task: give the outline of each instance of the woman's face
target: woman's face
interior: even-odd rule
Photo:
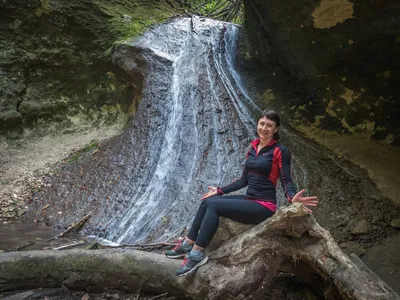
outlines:
[[[279,131],[279,126],[276,125],[275,121],[270,120],[265,117],[263,117],[259,119],[257,127],[257,133],[261,140],[268,140],[272,139],[274,134]]]

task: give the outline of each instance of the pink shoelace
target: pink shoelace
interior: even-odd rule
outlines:
[[[185,266],[187,264],[188,260],[188,259],[189,258],[185,257],[181,264],[181,267]]]
[[[183,240],[179,242],[178,243],[173,249],[173,250],[177,250],[182,244]]]

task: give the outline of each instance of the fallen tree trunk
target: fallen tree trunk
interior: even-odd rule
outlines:
[[[360,300],[383,299],[400,299],[398,295],[384,282],[364,265],[361,267],[359,260],[355,263],[345,254],[341,250],[328,231],[322,228],[312,216],[308,214],[299,203],[279,210],[272,218],[230,239],[210,254],[210,262],[199,270],[198,274],[188,286],[192,293],[211,296],[216,299],[221,298],[227,295],[236,299],[240,295],[248,295],[255,299],[260,298],[266,294],[266,288],[278,270],[285,270],[295,274],[322,296],[326,299],[356,299]]]
[[[280,269],[294,274],[299,277],[318,294],[327,299],[349,299],[366,300],[379,299],[392,300],[400,298],[391,288],[359,261],[354,262],[342,252],[329,233],[317,224],[314,218],[306,212],[302,206],[296,204],[279,210],[271,219],[252,228],[224,220],[210,248],[215,250],[209,253],[210,259],[209,263],[199,269],[196,275],[177,279],[174,274],[181,261],[167,259],[163,255],[138,251],[102,250],[41,251],[6,253],[0,256],[0,291],[40,286],[45,287],[65,284],[68,288],[96,290],[108,288],[156,293],[166,292],[170,295],[183,296],[199,299],[264,299],[270,283]],[[228,227],[235,228],[229,232]]]
[[[114,289],[134,291],[140,290],[145,293],[160,293],[167,292],[172,295],[182,295],[181,286],[175,276],[175,270],[179,267],[180,261],[168,259],[163,255],[133,250],[118,250],[114,249],[90,250],[75,249],[60,251],[48,250],[20,252],[10,252],[0,255],[0,291],[4,291],[42,287],[54,287],[64,285],[71,289],[100,291],[106,289]]]

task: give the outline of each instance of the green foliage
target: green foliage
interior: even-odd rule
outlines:
[[[42,14],[50,14],[52,12],[51,7],[49,1],[50,0],[41,0],[41,6],[37,8],[36,12],[35,12],[38,17],[42,16]]]
[[[192,0],[188,1],[191,6],[192,12],[201,15],[229,22],[239,23],[243,23],[243,0]]]

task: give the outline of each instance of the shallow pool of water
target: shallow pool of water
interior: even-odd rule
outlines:
[[[62,231],[57,231],[41,223],[36,223],[32,221],[10,220],[4,220],[0,220],[0,251],[31,250],[39,250],[48,247],[55,247],[70,243],[77,240],[82,239],[82,237],[76,236],[72,233],[62,238],[49,240],[58,235]]]

